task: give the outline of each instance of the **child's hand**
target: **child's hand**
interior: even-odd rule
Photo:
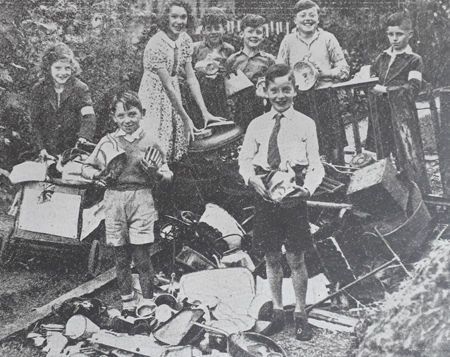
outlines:
[[[161,179],[167,181],[171,181],[173,177],[173,173],[170,169],[167,164],[165,164],[158,168],[157,175],[158,179]]]
[[[262,176],[257,175],[250,177],[249,182],[249,183],[256,191],[263,198],[267,200],[271,201],[271,199],[264,183],[262,180]]]
[[[226,119],[221,117],[218,117],[213,115],[208,112],[204,114],[204,119],[205,127],[211,122],[217,122],[226,121]]]

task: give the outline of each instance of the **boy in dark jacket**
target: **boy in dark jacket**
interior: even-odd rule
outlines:
[[[374,87],[373,91],[377,96],[377,107],[381,141],[382,157],[389,157],[391,153],[395,155],[397,154],[392,116],[388,95],[390,91],[403,90],[406,95],[401,97],[408,101],[407,105],[410,109],[411,115],[409,122],[410,130],[415,131],[415,136],[420,138],[420,130],[416,107],[415,106],[415,99],[422,85],[422,80],[423,62],[421,56],[413,52],[408,43],[413,33],[411,20],[406,13],[400,12],[390,15],[386,24],[387,35],[391,46],[377,57],[372,66],[372,75],[379,77],[379,83]],[[372,124],[370,121],[366,145],[366,149],[376,151]]]

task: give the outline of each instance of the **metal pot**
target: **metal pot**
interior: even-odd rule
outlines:
[[[319,72],[315,65],[309,60],[310,54],[303,59],[303,60],[298,62],[293,66],[293,70],[296,84],[296,87],[301,91],[306,91],[314,87],[317,82],[319,78]]]
[[[230,334],[220,329],[195,322],[192,322],[192,324],[205,329],[211,332],[217,333],[227,337],[227,350],[231,357],[254,357],[258,356],[271,357],[287,357],[286,352],[273,340],[261,334],[250,332],[245,332]],[[260,345],[266,346],[269,352],[264,354],[260,353],[252,353],[250,347],[262,346]]]

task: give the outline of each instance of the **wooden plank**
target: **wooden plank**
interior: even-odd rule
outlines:
[[[392,115],[392,120],[394,135],[397,151],[397,157],[398,165],[409,180],[415,182],[419,187],[423,194],[430,193],[431,189],[428,179],[426,169],[422,142],[419,121],[416,109],[411,107],[409,95],[406,91],[400,89],[388,91],[388,97]]]
[[[21,318],[12,323],[0,328],[0,341],[1,341],[14,334],[26,329],[33,324],[44,318],[52,312],[52,307],[60,305],[63,302],[69,299],[89,294],[97,290],[113,280],[116,276],[114,268],[83,284],[43,306],[32,311],[28,315]]]
[[[313,310],[309,312],[308,316],[315,319],[319,320],[323,320],[334,324],[338,324],[353,328],[357,325],[359,321],[357,319],[332,312],[324,310],[318,309],[313,309]]]
[[[369,101],[370,117],[369,119],[372,123],[374,141],[375,145],[375,149],[377,154],[377,159],[379,160],[386,157],[383,146],[381,140],[381,132],[380,128],[378,111],[377,106],[377,96],[371,91],[369,91]]]
[[[354,328],[352,327],[342,325],[329,322],[312,318],[308,318],[308,323],[316,327],[336,332],[345,332],[350,333],[354,332]]]

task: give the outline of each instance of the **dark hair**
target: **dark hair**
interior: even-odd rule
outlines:
[[[169,18],[172,6],[176,6],[181,7],[185,9],[187,14],[187,28],[190,28],[194,26],[194,18],[192,14],[192,9],[190,5],[186,2],[182,0],[170,0],[165,2],[162,8],[158,21],[158,26],[162,31],[167,32],[169,25]]]
[[[265,18],[259,15],[252,14],[248,14],[242,19],[240,27],[242,31],[247,27],[256,28],[264,25],[266,22]]]
[[[275,79],[281,77],[285,77],[283,76],[289,75],[289,79],[295,87],[295,79],[294,74],[290,66],[284,63],[278,63],[280,64],[275,64],[269,67],[266,73],[265,77],[265,81],[266,87],[268,86],[270,82],[274,82]]]
[[[207,9],[206,9],[204,14],[201,20],[201,24],[203,27],[208,26],[220,24],[224,27],[226,27],[227,23],[227,17],[224,11],[217,7],[211,7]]]
[[[397,12],[389,16],[386,22],[386,28],[390,26],[398,26],[405,30],[412,30],[412,23],[411,19],[407,13],[405,12]]]
[[[318,5],[318,4],[311,0],[299,0],[294,6],[293,12],[294,10],[294,16],[299,12],[305,10],[313,8],[317,8],[318,12],[320,9],[320,8]]]
[[[129,90],[119,91],[111,100],[110,105],[110,110],[111,114],[114,114],[118,103],[122,103],[125,110],[127,111],[134,107],[138,109],[143,115],[143,109],[142,104],[137,93],[133,91]]]
[[[73,52],[66,44],[62,43],[58,43],[47,50],[44,54],[41,61],[40,69],[41,73],[45,80],[52,81],[51,72],[51,67],[56,61],[66,60],[70,62],[72,69],[72,75],[76,75],[82,72],[78,62],[75,58]]]

